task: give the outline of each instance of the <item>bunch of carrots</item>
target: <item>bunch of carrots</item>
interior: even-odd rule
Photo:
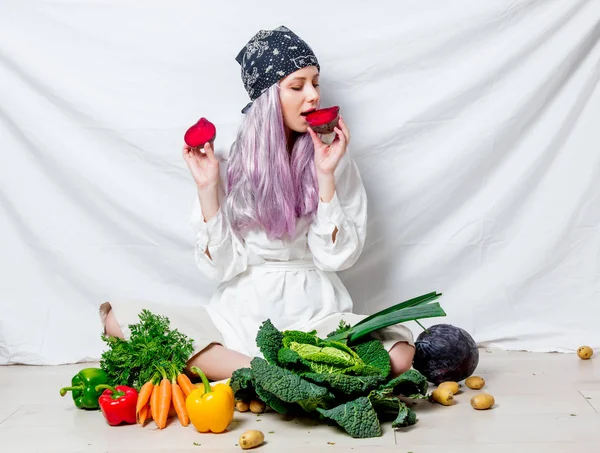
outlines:
[[[162,366],[157,366],[157,372],[141,387],[138,398],[136,408],[136,418],[138,423],[144,426],[151,420],[154,420],[159,429],[165,428],[172,408],[173,408],[182,426],[187,426],[190,421],[186,407],[186,398],[196,387],[185,374],[180,372],[175,366],[171,365],[166,367]]]

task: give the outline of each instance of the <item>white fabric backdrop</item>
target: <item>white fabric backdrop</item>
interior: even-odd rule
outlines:
[[[600,345],[600,180],[599,1],[574,0],[419,1],[341,2],[215,2],[148,0],[43,1],[5,0],[0,3],[0,304],[0,363],[56,364],[98,358],[102,348],[97,307],[110,298],[141,299],[190,305],[206,303],[214,287],[194,268],[193,235],[188,221],[196,191],[180,154],[184,130],[203,115],[218,127],[217,151],[227,153],[247,101],[234,57],[256,30],[285,24],[308,41],[321,60],[323,105],[340,104],[353,134],[352,153],[361,170],[370,200],[368,242],[363,256],[353,268],[340,274],[353,296],[358,312],[366,313],[426,292],[440,291],[448,317],[426,323],[449,322],[467,329],[479,343],[513,349],[570,351],[582,344]]]

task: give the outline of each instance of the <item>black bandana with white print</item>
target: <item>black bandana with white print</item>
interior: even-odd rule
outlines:
[[[252,102],[251,101],[241,112],[246,113],[254,101],[270,87],[286,76],[300,69],[310,66],[316,66],[320,72],[320,66],[314,53],[307,43],[285,26],[281,26],[273,30],[262,30],[255,34],[252,38],[237,55],[236,60],[241,66],[241,76],[246,90]]]

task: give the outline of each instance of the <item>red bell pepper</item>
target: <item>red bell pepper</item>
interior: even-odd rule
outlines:
[[[113,387],[105,384],[96,386],[96,392],[104,388],[104,391],[98,400],[99,405],[102,412],[109,425],[114,426],[121,424],[136,424],[136,405],[138,396],[138,392],[133,388],[125,386],[119,386]]]

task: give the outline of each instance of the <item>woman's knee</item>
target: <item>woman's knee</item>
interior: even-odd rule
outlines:
[[[409,370],[412,366],[415,353],[415,347],[405,342],[398,342],[389,350],[391,365],[391,371],[393,376],[397,376]]]

